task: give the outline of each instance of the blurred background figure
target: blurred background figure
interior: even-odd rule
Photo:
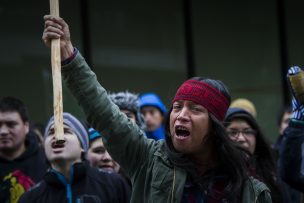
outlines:
[[[255,118],[257,117],[257,113],[254,103],[249,100],[245,98],[238,98],[234,100],[231,103],[230,107],[233,108],[239,108],[243,109],[247,111]]]
[[[288,123],[290,119],[292,111],[291,107],[283,107],[279,113],[277,120],[278,125],[279,129],[279,137],[278,137],[276,142],[272,147],[271,153],[275,166],[274,165],[276,172],[277,164],[278,156],[283,136],[283,132],[288,125]],[[290,187],[278,177],[277,178],[276,183],[279,188],[280,188],[281,192],[281,194],[282,202],[287,203],[299,203],[300,201],[300,193]],[[239,98],[234,100],[230,106],[232,109],[235,108],[239,108],[244,110],[251,114],[252,117],[256,118],[257,114],[255,106],[250,100],[243,98]],[[247,138],[248,143],[251,143],[249,138]],[[276,174],[276,176],[278,176],[277,173]],[[230,112],[231,110],[227,111]],[[257,122],[256,120],[254,121]],[[255,171],[254,174],[256,173]]]
[[[44,146],[44,138],[43,133],[44,135],[45,126],[43,124],[39,123],[36,123],[32,124],[30,128],[36,136],[38,141],[39,146],[42,147]]]
[[[121,175],[125,180],[128,185],[127,190],[131,191],[131,182],[129,178],[124,171],[116,161],[112,159],[111,155],[108,152],[103,142],[101,133],[98,132],[94,129],[90,127],[89,132],[90,147],[88,153],[88,159],[93,167],[97,167],[104,170],[117,173]],[[131,121],[138,125],[141,129],[145,129],[145,125],[143,116],[140,111],[139,102],[139,98],[137,94],[126,91],[121,91],[123,92],[111,93],[109,94],[109,98],[119,107],[120,111],[124,113]]]
[[[137,94],[128,92],[129,91],[124,91],[126,92],[110,93],[109,95],[110,99],[119,107],[121,112],[125,113],[127,117],[133,121],[135,123],[142,129],[146,128],[145,127],[143,116],[140,111],[139,102],[139,98]]]
[[[91,166],[99,168],[107,171],[119,173],[120,169],[120,167],[118,163],[113,160],[106,149],[102,140],[102,138],[101,134],[94,129],[93,128],[89,128],[89,148],[88,152],[87,157],[91,165]]]
[[[157,140],[161,139],[165,139],[165,132],[164,125],[165,119],[167,112],[167,110],[165,106],[159,97],[159,96],[154,93],[147,93],[140,96],[140,108],[142,115],[143,113],[145,123],[146,125],[146,136],[149,138]]]
[[[226,128],[229,138],[236,143],[247,152],[249,157],[248,162],[249,170],[249,174],[265,183],[271,191],[271,195],[273,202],[281,202],[281,195],[279,187],[276,181],[276,165],[272,155],[271,147],[270,146],[262,132],[256,120],[251,113],[243,109],[239,108],[229,108],[226,115],[225,119],[224,124]]]
[[[30,122],[27,109],[23,101],[13,97],[5,97],[0,99],[0,203],[13,203],[17,202],[21,195],[36,183],[40,181],[45,173],[48,167],[45,157],[44,151],[39,146],[36,135],[30,130]]]
[[[129,178],[124,171],[116,161],[114,161],[106,149],[102,139],[102,135],[97,131],[93,128],[89,128],[88,133],[89,131],[89,147],[88,151],[87,158],[90,163],[91,167],[96,167],[98,168],[112,173],[113,172],[118,174],[121,175],[124,181],[124,187],[128,194],[131,194],[131,182]]]
[[[273,148],[275,160],[277,164],[277,167],[279,167],[278,158],[279,160],[279,152],[282,146],[282,142],[284,137],[284,132],[287,127],[292,115],[292,109],[290,106],[286,106],[281,109],[278,114],[277,119],[278,129],[279,135],[276,140],[272,147]],[[291,187],[285,182],[281,179],[280,175],[279,174],[278,180],[280,183],[282,194],[283,202],[290,203],[300,203],[301,201],[301,193]]]
[[[277,118],[277,122],[279,135],[276,140],[275,144],[273,144],[273,149],[275,153],[276,158],[278,158],[279,152],[283,138],[284,131],[287,127],[292,115],[292,108],[289,106],[285,106],[287,107],[283,107],[279,112]]]
[[[284,130],[283,135],[282,141],[280,149],[279,160],[279,171],[282,179],[292,187],[304,193],[304,128],[304,83],[303,85],[304,73],[303,68],[296,66],[289,68],[288,72],[287,77],[290,83],[290,87],[292,94],[292,115],[289,122],[288,127]]]
[[[292,108],[289,106],[285,107],[279,112],[277,123],[278,121],[279,130],[279,134],[282,135],[283,135],[284,130],[286,129],[288,125],[292,115]]]

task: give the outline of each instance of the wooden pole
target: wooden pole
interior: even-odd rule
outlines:
[[[53,96],[54,118],[54,126],[56,142],[58,143],[62,143],[66,140],[64,140],[63,121],[63,112],[62,91],[61,66],[60,44],[60,39],[53,39],[51,43],[51,61],[52,67],[53,89]],[[54,16],[59,17],[59,0],[50,0],[50,14]]]

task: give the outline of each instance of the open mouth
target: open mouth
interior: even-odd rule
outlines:
[[[1,137],[0,142],[9,142],[11,140],[7,138],[2,138]]]
[[[175,129],[176,136],[181,137],[188,137],[190,135],[190,131],[186,128],[182,126],[176,126]]]
[[[57,142],[53,142],[52,145],[53,150],[54,149],[63,148],[64,147],[64,143]]]

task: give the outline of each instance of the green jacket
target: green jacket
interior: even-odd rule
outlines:
[[[112,157],[124,168],[130,177],[132,182],[132,193],[131,202],[147,203],[180,203],[182,198],[183,190],[187,175],[185,171],[172,165],[163,149],[164,141],[155,141],[146,138],[143,131],[140,130],[138,126],[128,119],[108,97],[106,91],[99,83],[96,76],[91,70],[79,52],[76,56],[69,64],[62,67],[62,73],[68,87],[71,91],[84,111],[90,124],[104,135],[105,144]],[[244,188],[243,203],[256,202],[271,202],[269,190],[264,184],[254,179],[249,179]]]

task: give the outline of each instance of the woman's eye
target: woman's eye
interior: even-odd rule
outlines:
[[[194,106],[193,105],[192,110],[197,111],[201,111],[203,110],[199,107]]]
[[[238,131],[229,131],[227,132],[229,136],[235,137],[238,133]]]
[[[180,105],[173,105],[173,109],[180,109]]]
[[[105,153],[105,150],[101,149],[96,149],[92,151],[97,154],[101,154]]]

